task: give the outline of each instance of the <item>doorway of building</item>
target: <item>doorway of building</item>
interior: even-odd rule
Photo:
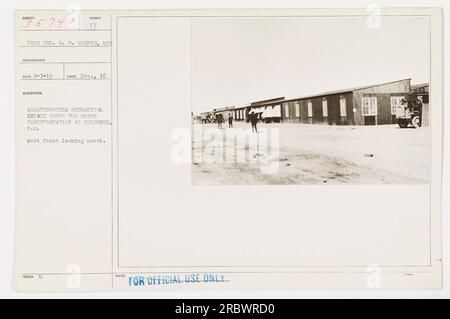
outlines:
[[[375,116],[365,116],[364,119],[364,125],[376,125],[376,120]]]

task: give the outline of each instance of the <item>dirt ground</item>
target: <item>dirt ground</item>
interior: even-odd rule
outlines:
[[[193,124],[193,151],[192,180],[193,184],[230,184],[234,185],[253,184],[424,184],[429,182],[430,134],[429,127],[400,129],[397,125],[367,126],[339,126],[296,124],[259,124],[259,133],[251,133],[250,124],[234,122],[234,128],[227,128],[227,123],[222,124],[224,128],[220,130],[214,124]],[[277,129],[277,152],[258,152],[261,141],[258,140],[256,148],[251,146],[251,135],[257,134],[262,138]],[[231,159],[224,162],[205,161],[206,155],[210,156],[216,154]],[[260,169],[270,163],[276,165],[276,170],[268,173]],[[238,150],[246,152],[244,161],[236,159]],[[211,136],[215,131],[219,137],[211,142]]]

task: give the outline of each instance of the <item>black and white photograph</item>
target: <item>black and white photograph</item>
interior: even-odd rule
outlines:
[[[444,15],[448,15],[441,5],[420,6],[373,3],[349,5],[312,2],[306,7],[241,7],[202,8],[192,7],[169,8],[166,2],[159,8],[133,8],[130,1],[125,8],[100,7],[94,9],[85,4],[56,8],[10,8],[8,12],[10,77],[3,77],[11,92],[10,142],[11,167],[7,170],[12,182],[9,222],[0,222],[1,234],[9,234],[9,257],[5,257],[8,275],[0,278],[0,292],[13,297],[68,296],[177,297],[176,305],[164,310],[176,316],[199,317],[240,314],[277,314],[278,306],[265,301],[253,302],[189,304],[177,298],[262,297],[333,297],[438,296],[440,288],[449,293],[445,216],[446,144],[444,127],[450,120],[445,112],[444,41]]]
[[[430,82],[430,35],[429,16],[382,16],[376,13],[368,16],[304,17],[300,16],[277,18],[224,18],[193,20],[191,37],[192,107],[192,181],[193,185],[218,184],[229,185],[274,184],[428,184],[430,172],[430,113],[433,107],[429,102]]]

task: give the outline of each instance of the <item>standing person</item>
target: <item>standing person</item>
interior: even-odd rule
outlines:
[[[257,127],[258,117],[256,113],[252,110],[250,114],[250,120],[252,127],[252,132],[256,132],[257,134],[258,130],[257,132]]]
[[[216,118],[218,125],[218,129],[222,129],[223,115],[219,113],[216,117]]]
[[[234,127],[233,126],[233,117],[231,112],[230,111],[228,118],[229,129],[230,128]]]

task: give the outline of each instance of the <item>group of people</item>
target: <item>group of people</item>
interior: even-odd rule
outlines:
[[[222,124],[224,120],[223,117],[223,115],[219,113],[219,114],[216,115],[216,121],[219,129],[222,129]],[[231,112],[228,118],[229,128],[232,128],[233,126],[233,118],[231,114]]]
[[[249,122],[251,123],[252,127],[252,132],[258,132],[257,127],[258,119],[258,115],[253,111],[251,111],[248,115]],[[218,129],[223,129],[222,124],[224,121],[223,115],[220,113],[216,115],[216,120],[218,127]],[[228,116],[228,126],[229,128],[233,128],[233,117],[231,111]]]

